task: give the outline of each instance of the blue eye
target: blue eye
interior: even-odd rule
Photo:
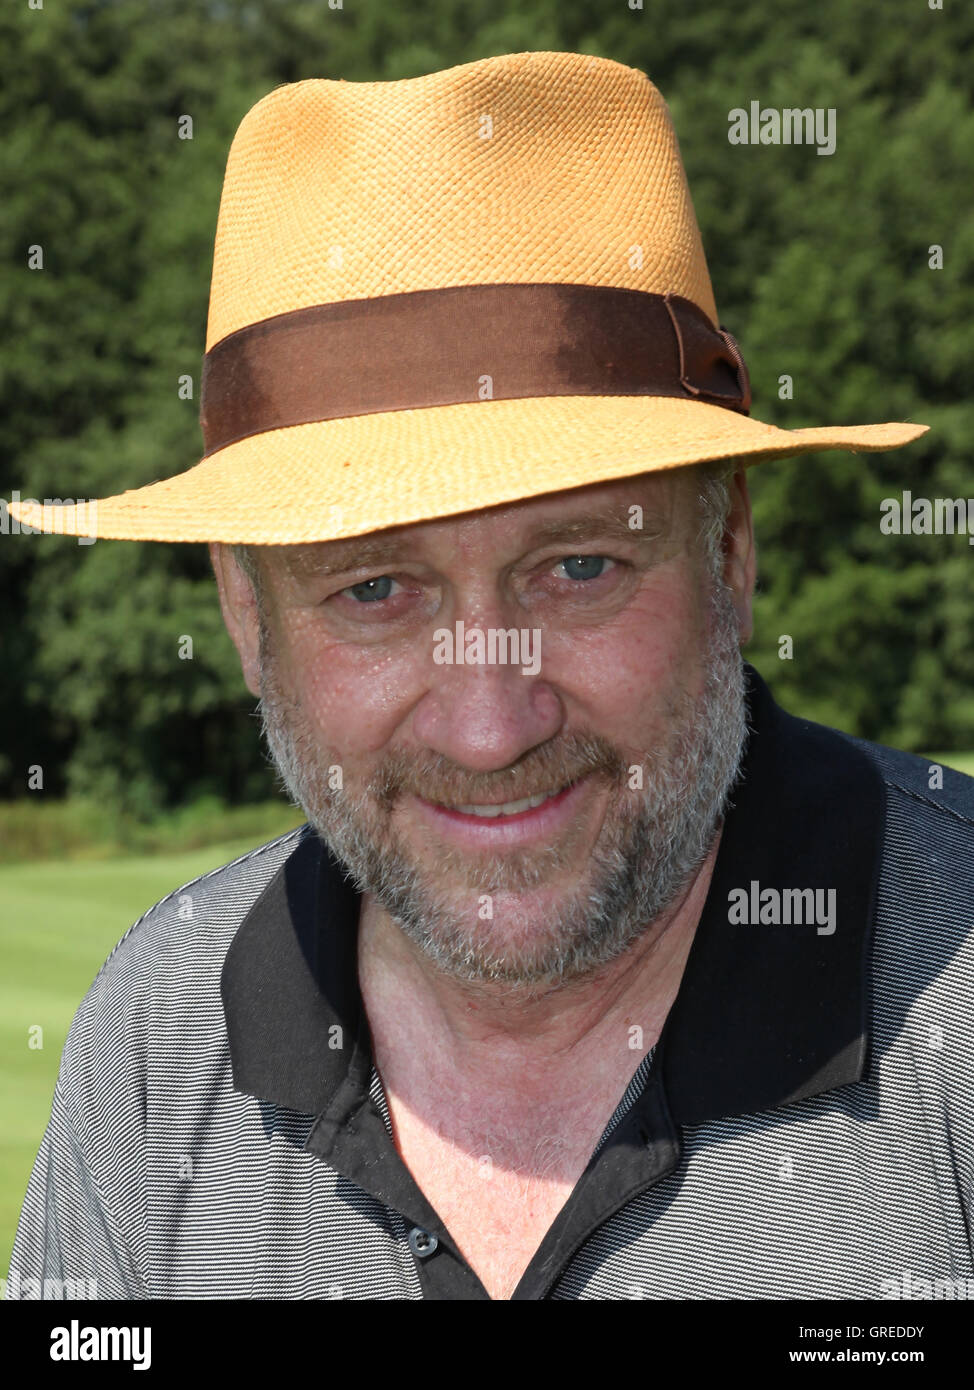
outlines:
[[[576,581],[591,581],[603,577],[606,566],[614,566],[616,562],[603,555],[579,555],[566,557],[555,564],[556,569],[563,568],[567,578]],[[383,602],[392,596],[392,587],[398,582],[389,575],[381,575],[352,585],[341,591],[354,602],[364,606]]]
[[[385,599],[390,596],[389,588],[395,581],[389,576],[386,575],[360,582],[347,588],[344,592],[356,599],[368,603]]]
[[[588,580],[601,577],[601,573],[597,571],[597,567],[614,562],[608,561],[608,557],[597,555],[579,555],[566,558],[558,562],[558,566],[564,566],[569,578]],[[572,566],[579,566],[579,569],[572,570]]]

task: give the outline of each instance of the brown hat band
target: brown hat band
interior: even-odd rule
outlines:
[[[513,283],[450,287],[330,303],[276,315],[229,334],[205,354],[201,387],[201,420],[206,456],[243,438],[275,429],[343,417],[484,400],[573,395],[652,395],[694,399],[748,414],[751,400],[747,369],[732,334],[714,327],[699,306],[682,296],[579,284]]]

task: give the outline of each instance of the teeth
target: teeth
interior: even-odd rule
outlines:
[[[536,807],[557,794],[557,790],[540,794],[527,798],[497,805],[486,805],[464,804],[450,808],[465,813],[484,818],[494,818],[504,815],[510,815],[522,812]]]

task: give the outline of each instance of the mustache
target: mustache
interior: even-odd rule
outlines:
[[[481,801],[508,802],[555,791],[590,775],[596,775],[613,784],[623,784],[628,774],[628,763],[607,740],[593,734],[569,734],[559,738],[556,744],[538,746],[508,768],[478,775],[458,769],[445,758],[437,754],[415,755],[404,750],[390,754],[368,784],[369,793],[383,809],[389,810],[397,799],[409,793],[431,802],[461,804]]]

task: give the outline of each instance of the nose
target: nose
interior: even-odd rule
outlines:
[[[440,656],[452,656],[452,660],[435,662],[431,651],[429,689],[414,710],[413,732],[418,742],[460,766],[478,772],[499,771],[512,765],[534,747],[556,736],[564,720],[564,707],[560,696],[544,677],[544,655],[540,629],[511,627],[495,614],[493,629],[481,613],[476,623],[453,615],[453,627],[438,629]],[[483,634],[480,653],[474,644],[477,633]],[[492,651],[500,660],[477,660],[477,656],[489,657]],[[517,647],[510,642],[512,631],[517,633]],[[501,631],[508,635],[502,642],[496,639]]]

